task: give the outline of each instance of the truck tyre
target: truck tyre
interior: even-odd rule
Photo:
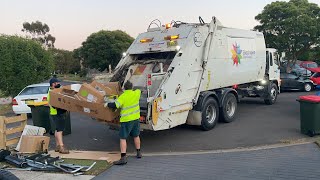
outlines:
[[[234,94],[232,93],[228,93],[225,98],[222,105],[221,112],[221,120],[226,123],[230,123],[231,122],[235,119],[237,108],[237,100]]]
[[[15,176],[15,175],[8,171],[4,170],[1,170],[0,168],[0,179],[3,180],[18,180],[20,179]]]
[[[278,94],[278,88],[276,84],[272,83],[271,82],[270,89],[267,91],[269,91],[268,94],[268,98],[264,99],[265,104],[270,105],[274,104],[276,102]]]
[[[210,130],[214,128],[218,120],[219,116],[219,107],[217,101],[212,97],[208,97],[203,106],[202,107],[201,113],[202,115],[201,125],[202,129],[206,131]]]
[[[312,84],[310,83],[305,83],[303,89],[303,91],[308,92],[310,92],[312,89]]]

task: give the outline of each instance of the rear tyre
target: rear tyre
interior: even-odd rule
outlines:
[[[312,89],[312,84],[308,83],[305,83],[303,89],[305,92],[310,92]]]
[[[206,101],[202,107],[202,111],[201,112],[202,116],[201,125],[202,129],[206,131],[210,130],[214,128],[219,118],[219,109],[217,101],[212,97],[208,97]]]
[[[237,109],[237,100],[234,94],[230,93],[225,97],[225,99],[222,105],[221,112],[222,113],[221,120],[226,123],[230,123],[230,122],[234,121],[236,115]]]
[[[278,94],[278,88],[276,84],[272,83],[271,82],[270,89],[267,91],[269,91],[268,93],[268,97],[265,99],[264,100],[265,104],[270,105],[274,104],[276,102]]]

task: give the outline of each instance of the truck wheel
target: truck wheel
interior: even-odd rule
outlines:
[[[278,88],[276,84],[273,83],[269,86],[271,86],[268,93],[268,98],[264,99],[265,104],[270,105],[274,104],[276,101],[278,94]]]
[[[215,126],[219,117],[219,110],[217,101],[214,98],[210,97],[209,97],[204,104],[202,108],[202,115],[201,126],[203,130],[207,131],[213,129]]]
[[[228,93],[222,105],[221,112],[222,113],[221,120],[226,123],[229,123],[233,121],[235,117],[237,109],[237,100],[234,94],[230,93]]]
[[[310,92],[312,89],[312,85],[309,83],[305,83],[303,89],[305,92]]]
[[[3,180],[19,180],[19,178],[18,178],[10,172],[5,170],[1,170],[0,168],[0,179]]]

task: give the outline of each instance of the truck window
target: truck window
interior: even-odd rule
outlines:
[[[273,57],[271,52],[269,55],[270,61],[269,59],[270,65],[271,66],[273,66]]]
[[[277,52],[275,52],[274,55],[274,63],[279,66],[279,56]]]

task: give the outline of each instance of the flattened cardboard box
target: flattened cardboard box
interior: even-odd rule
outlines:
[[[80,102],[75,104],[76,113],[77,112],[90,116],[91,117],[92,117],[106,121],[113,121],[119,119],[120,115],[119,110],[114,111],[114,110],[107,108],[104,107],[104,104],[87,102],[86,101],[82,101]]]
[[[119,116],[119,111],[114,112],[113,110],[104,107],[104,95],[100,92],[88,84],[84,84],[84,87],[81,86],[79,93],[71,90],[68,86],[50,91],[50,104],[51,106],[67,110],[73,112],[77,112],[99,119],[106,121],[115,121]],[[87,95],[87,97],[83,96],[80,96],[81,91],[83,91],[84,95]],[[93,102],[88,102],[88,94],[90,96],[89,101]],[[99,102],[96,101],[101,101]]]
[[[78,100],[76,99],[78,98],[74,95],[77,93],[73,91],[68,89],[60,88],[59,89],[55,89],[50,91],[50,100],[49,104],[54,107],[67,110],[68,111],[75,111],[74,106],[74,101]]]
[[[100,91],[94,88],[94,87],[89,84],[82,84],[82,86],[81,86],[78,94],[76,95],[81,98],[88,102],[100,103],[104,103],[104,98],[106,94],[106,92],[102,91]]]
[[[110,96],[116,96],[121,94],[121,88],[119,82],[108,82],[103,84],[96,81],[93,81],[90,85],[96,89],[100,91],[104,91],[105,93],[105,95]]]
[[[50,139],[50,137],[44,136],[37,136],[23,135],[21,138],[21,143],[20,147],[19,152],[24,153],[35,153],[42,152],[48,150]]]

